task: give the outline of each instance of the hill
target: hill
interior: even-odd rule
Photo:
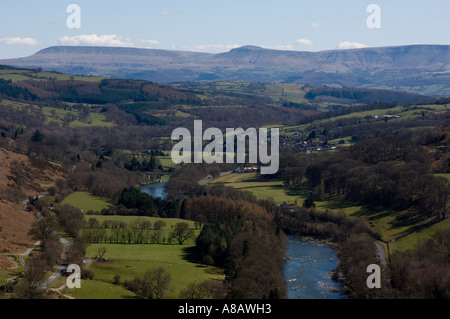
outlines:
[[[29,197],[33,197],[46,192],[47,188],[55,184],[56,180],[64,177],[64,173],[58,167],[33,157],[17,153],[0,148],[0,253],[23,253],[28,245],[34,241],[27,235],[32,223],[35,219],[34,215],[26,210],[20,203]]]
[[[265,49],[253,46],[246,46],[234,49],[224,53],[215,54],[181,51],[129,48],[101,47],[79,47],[57,46],[42,50],[31,56],[17,59],[0,60],[0,64],[22,67],[34,68],[41,67],[46,70],[52,70],[72,74],[104,76],[133,79],[142,79],[161,83],[214,80],[286,83],[384,89],[390,89],[425,95],[446,96],[450,95],[450,45],[410,45],[403,46],[323,51],[317,52],[286,51]]]

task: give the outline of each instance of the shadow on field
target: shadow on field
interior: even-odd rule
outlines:
[[[195,252],[195,246],[190,246],[192,247],[185,247],[182,249],[183,253],[182,258],[187,261],[196,264],[195,266],[199,268],[205,268],[203,272],[214,275],[218,275],[222,274],[222,271],[214,266],[209,266],[205,264],[197,258],[197,256]]]
[[[419,215],[417,212],[405,212],[395,217],[395,219],[392,223],[392,226],[396,228],[398,227],[413,226],[413,228],[419,226],[420,229],[420,227],[419,223],[424,221],[425,217],[423,215]]]
[[[191,247],[186,247],[182,248],[182,252],[183,252],[182,258],[187,261],[193,263],[198,263],[202,264],[202,263],[198,258],[195,251],[195,246],[189,246]],[[198,267],[202,267],[202,265],[198,265]],[[207,266],[205,265],[204,265],[205,267]]]
[[[350,215],[360,217],[365,217],[372,221],[396,214],[399,212],[390,211],[382,208],[372,207],[362,207],[358,210]]]

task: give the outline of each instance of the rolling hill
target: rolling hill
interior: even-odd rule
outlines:
[[[46,48],[31,56],[17,59],[0,60],[0,64],[19,67],[36,68],[40,67],[46,70],[52,70],[72,74],[104,76],[133,79],[142,79],[162,83],[193,81],[219,80],[282,83],[288,83],[381,89],[389,89],[430,96],[450,96],[450,45],[411,45],[402,46],[309,52],[273,50],[252,46],[246,46],[234,49],[228,52],[216,54],[181,51],[131,48],[59,46]]]

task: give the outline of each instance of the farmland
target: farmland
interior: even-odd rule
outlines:
[[[87,262],[85,266],[95,274],[91,280],[83,279],[81,285],[81,289],[68,289],[67,292],[78,299],[109,299],[136,298],[135,294],[126,289],[124,285],[126,281],[130,281],[137,276],[143,276],[147,270],[162,267],[171,275],[173,288],[170,292],[168,298],[178,298],[179,292],[193,282],[201,283],[206,280],[223,279],[223,272],[220,268],[204,265],[196,261],[191,251],[195,245],[195,241],[192,237],[182,245],[170,243],[166,240],[177,223],[187,222],[197,237],[201,229],[194,222],[175,218],[165,218],[142,216],[122,216],[92,215],[85,213],[86,227],[91,231],[92,220],[97,220],[99,227],[107,227],[110,234],[112,230],[107,225],[123,225],[128,228],[136,222],[145,222],[151,227],[158,222],[162,223],[161,244],[153,244],[149,243],[139,244],[134,243],[130,244],[123,243],[115,244],[105,242],[88,244],[86,255]],[[110,201],[85,192],[74,192],[66,197],[62,203],[76,207],[86,212],[98,212],[113,205]],[[106,248],[106,253],[99,259],[98,248]],[[113,283],[114,278],[117,274],[121,277],[119,282]],[[156,230],[148,229],[149,235]]]
[[[296,204],[301,205],[307,196],[304,192],[294,191],[285,188],[282,181],[264,181],[258,178],[258,173],[243,173],[241,174],[231,174],[214,179],[211,183],[222,183],[226,186],[230,186],[239,190],[244,190],[252,192],[258,199],[268,199],[272,198],[277,204],[281,204],[284,202],[290,204]]]
[[[81,209],[85,212],[91,211],[98,212],[111,206],[112,206],[112,201],[98,197],[86,192],[74,192],[66,197],[62,202],[62,204],[66,204]]]
[[[169,298],[178,298],[179,292],[193,282],[201,283],[206,280],[224,279],[221,269],[189,261],[189,249],[192,245],[127,245],[105,244],[90,244],[86,254],[91,263],[90,268],[94,273],[94,278],[91,280],[83,280],[81,283],[81,289],[71,289],[67,291],[78,299],[94,299],[98,298],[119,299],[130,297],[134,297],[135,295],[123,287],[123,283],[132,279],[137,276],[142,276],[147,270],[162,267],[171,275],[173,290],[169,293]],[[105,257],[107,260],[100,261],[94,260],[97,255],[97,250],[101,247],[106,247],[106,252]],[[114,278],[117,274],[121,275],[119,284],[112,284]]]

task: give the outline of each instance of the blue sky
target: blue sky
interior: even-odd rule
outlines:
[[[0,58],[8,58],[28,56],[46,47],[57,45],[86,45],[129,46],[147,48],[185,50],[207,52],[225,52],[235,47],[246,45],[255,45],[268,48],[303,51],[317,51],[361,47],[374,47],[413,44],[450,44],[450,1],[446,0],[390,0],[316,0],[312,1],[294,0],[230,0],[226,1],[208,0],[170,0],[160,1],[128,0],[124,1],[108,0],[7,0],[0,0]],[[381,10],[381,28],[368,28],[366,21],[371,14],[365,11],[370,4],[377,4]],[[65,11],[70,4],[77,4],[81,10],[80,19],[80,28],[68,28],[66,21],[71,14]]]

